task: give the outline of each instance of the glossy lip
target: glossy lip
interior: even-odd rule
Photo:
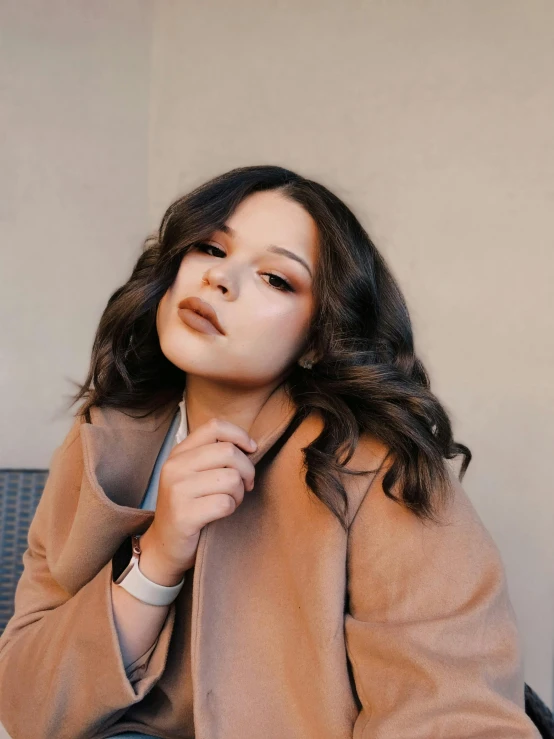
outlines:
[[[207,302],[195,296],[189,296],[181,301],[178,305],[179,309],[187,308],[199,314],[210,322],[220,334],[225,335],[225,332],[220,324],[216,313],[212,306]]]

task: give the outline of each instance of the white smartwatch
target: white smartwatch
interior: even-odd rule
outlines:
[[[126,590],[136,598],[147,604],[161,606],[169,605],[174,601],[184,584],[184,578],[174,586],[164,586],[150,580],[140,571],[139,564],[141,550],[139,541],[141,534],[136,534],[126,538],[112,559],[112,581]]]

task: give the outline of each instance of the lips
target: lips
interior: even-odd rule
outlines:
[[[212,306],[207,302],[195,296],[190,296],[181,301],[178,306],[179,309],[186,308],[192,310],[207,319],[221,334],[225,335],[225,332],[220,324],[216,313]]]

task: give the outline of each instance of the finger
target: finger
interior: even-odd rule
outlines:
[[[218,495],[225,494],[233,497],[237,506],[243,501],[245,489],[242,478],[238,472],[233,468],[221,468],[219,469],[206,470],[189,476],[181,483],[177,483],[174,487],[177,495],[187,495],[190,501],[200,498],[208,497],[215,494]],[[191,495],[191,490],[194,491]]]
[[[193,450],[185,450],[181,456],[184,466],[191,471],[198,472],[206,470],[231,467],[236,469],[241,475],[246,489],[250,490],[253,486],[255,475],[255,468],[253,464],[243,451],[231,442],[219,442],[208,444]]]
[[[214,418],[200,426],[176,445],[172,449],[169,456],[173,456],[184,450],[196,448],[203,445],[224,441],[228,441],[234,443],[248,453],[252,453],[257,446],[244,429],[236,424],[218,418]]]

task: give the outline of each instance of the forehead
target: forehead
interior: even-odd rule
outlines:
[[[318,234],[316,223],[307,211],[298,203],[275,191],[265,191],[250,195],[241,202],[225,224],[227,237],[246,246],[267,248],[270,244],[286,248],[304,257],[313,268],[317,254]]]

